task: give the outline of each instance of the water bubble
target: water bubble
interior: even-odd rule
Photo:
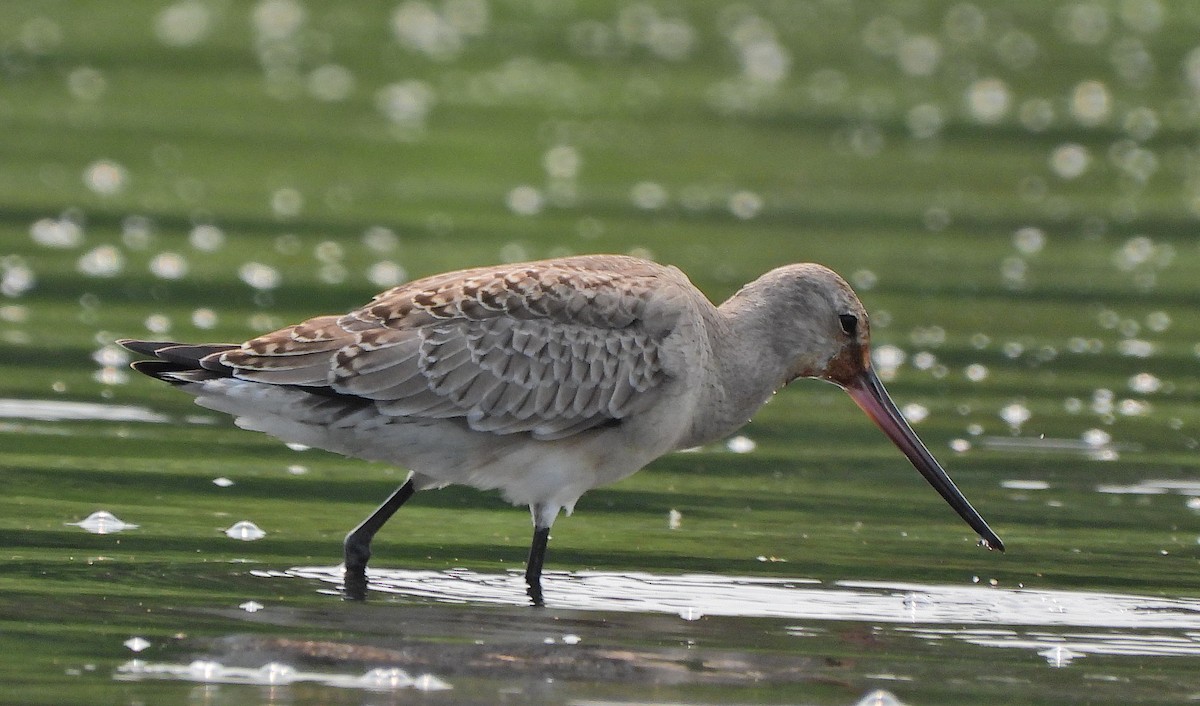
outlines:
[[[1070,112],[1077,122],[1086,127],[1095,127],[1107,121],[1110,115],[1112,104],[1112,99],[1109,89],[1103,82],[1095,80],[1089,80],[1078,83],[1073,89],[1070,100]]]
[[[388,228],[383,226],[371,226],[363,233],[362,242],[370,249],[378,253],[387,253],[395,250],[399,243],[399,239],[395,232]]]
[[[381,667],[369,670],[360,677],[359,682],[364,688],[375,690],[395,690],[408,688],[413,685],[413,680],[404,670],[396,667],[385,668]]]
[[[1005,480],[1000,482],[1000,486],[1008,489],[1029,490],[1044,490],[1049,489],[1050,485],[1048,482],[1039,480]]]
[[[36,221],[30,226],[30,235],[34,242],[44,247],[60,249],[68,249],[77,247],[82,244],[84,235],[82,227],[72,219],[64,217],[59,219],[43,218]]]
[[[325,264],[332,264],[340,262],[344,255],[344,249],[338,242],[329,240],[319,242],[314,248],[313,255],[318,261]]]
[[[930,370],[937,362],[936,356],[928,351],[922,351],[913,356],[913,366],[920,370]],[[914,332],[912,338],[914,343],[920,344],[928,341],[924,333],[924,329],[920,329],[921,333]]]
[[[904,38],[897,49],[897,60],[903,72],[910,76],[923,77],[932,75],[936,71],[942,56],[941,44],[934,38],[926,35],[915,35]]]
[[[225,669],[224,665],[214,661],[202,660],[195,660],[188,665],[188,676],[197,681],[205,682],[218,680],[223,676]]]
[[[232,480],[224,476],[213,479],[213,484],[217,486],[222,488],[229,487],[236,483]]]
[[[741,435],[730,438],[725,445],[731,451],[740,454],[749,453],[753,451],[757,448],[757,443],[748,437]]]
[[[865,47],[874,54],[881,56],[890,56],[895,54],[905,35],[905,31],[903,25],[899,19],[891,15],[878,15],[869,20],[862,31],[862,40]]]
[[[1109,58],[1119,76],[1130,85],[1140,88],[1153,78],[1156,70],[1153,56],[1141,40],[1130,37],[1125,37],[1113,43]]]
[[[1183,61],[1184,76],[1188,83],[1194,91],[1200,91],[1200,47],[1196,47],[1189,51]]]
[[[1073,651],[1060,645],[1041,650],[1037,654],[1044,657],[1049,665],[1056,668],[1060,668],[1068,666],[1075,659],[1086,656],[1084,653]]]
[[[1014,256],[1010,256],[1003,259],[1001,263],[1001,274],[1007,286],[1013,289],[1022,289],[1026,284],[1026,279],[1028,268],[1026,261],[1022,258]]]
[[[206,308],[198,308],[192,312],[191,319],[193,326],[200,329],[210,329],[215,327],[218,321],[217,315],[212,309]]]
[[[1107,9],[1098,2],[1077,2],[1060,7],[1056,19],[1057,29],[1065,39],[1073,43],[1089,45],[1101,44],[1109,32],[1109,17]]]
[[[520,185],[510,190],[506,198],[507,207],[516,215],[532,216],[541,212],[544,206],[545,200],[541,191],[531,185]]]
[[[912,107],[908,112],[906,118],[906,124],[912,136],[918,139],[928,139],[936,136],[943,128],[945,121],[941,108],[934,104],[924,103]]]
[[[29,318],[29,308],[19,305],[5,305],[0,307],[0,320],[10,323],[18,324],[27,322]]]
[[[560,179],[573,179],[577,177],[582,161],[578,151],[570,145],[558,145],[549,149],[543,156],[543,167],[550,177]]]
[[[1069,180],[1076,178],[1083,174],[1089,166],[1091,159],[1087,149],[1081,145],[1074,143],[1066,143],[1055,148],[1051,155],[1050,166],[1058,177]]]
[[[96,511],[79,522],[66,524],[72,526],[77,526],[93,534],[109,534],[138,528],[137,524],[124,522],[108,511]]]
[[[63,31],[60,25],[53,20],[43,16],[35,16],[23,23],[20,29],[19,40],[22,47],[32,55],[47,55],[60,47],[63,40]]]
[[[223,530],[226,535],[231,538],[243,541],[253,541],[261,539],[266,536],[266,532],[252,522],[247,520],[243,520],[236,523],[227,529]]]
[[[448,61],[457,57],[464,48],[463,32],[446,17],[441,14],[429,3],[419,0],[408,0],[397,7],[392,16],[392,30],[400,44],[411,50],[421,53],[432,59],[439,61]],[[486,5],[479,4],[483,7],[486,13]],[[486,25],[486,14],[483,20]]]
[[[700,620],[704,614],[700,609],[688,606],[678,611],[681,618],[687,621],[693,621]]]
[[[1045,233],[1040,228],[1029,226],[1018,229],[1013,235],[1013,242],[1016,249],[1024,255],[1032,255],[1038,253],[1043,249],[1045,241]]]
[[[865,291],[873,289],[878,284],[878,277],[873,271],[865,269],[860,269],[851,274],[851,279],[856,290]]]
[[[294,681],[297,675],[297,671],[289,665],[276,662],[271,662],[262,666],[258,671],[259,683],[271,685],[272,684],[288,684]]]
[[[122,272],[125,262],[124,255],[113,245],[102,245],[91,250],[80,257],[76,264],[76,269],[82,274],[95,277],[114,277]]]
[[[110,196],[119,193],[124,189],[127,179],[127,172],[123,166],[111,160],[99,160],[89,165],[84,172],[83,179],[86,186],[94,192],[102,196]]]
[[[967,89],[966,100],[968,111],[974,119],[983,124],[996,124],[1003,120],[1010,108],[1011,96],[1008,86],[1002,79],[992,77],[975,80]]]
[[[747,14],[737,21],[726,33],[726,37],[737,53],[741,66],[743,76],[753,84],[770,86],[781,82],[790,73],[791,56],[787,49],[777,41],[775,29],[772,24],[758,15]]]
[[[889,344],[885,344],[872,350],[872,358],[874,365],[882,370],[894,371],[906,362],[907,354],[897,346]]]
[[[653,53],[662,58],[673,61],[682,61],[688,58],[692,52],[697,40],[697,32],[687,21],[681,18],[660,18],[651,25],[642,44],[650,49]]]
[[[969,44],[979,42],[986,36],[987,18],[984,12],[976,5],[966,2],[960,2],[950,7],[944,17],[943,24],[945,32],[953,41],[963,44]]]
[[[212,252],[218,250],[223,246],[225,239],[225,234],[221,229],[213,225],[207,224],[202,224],[193,227],[188,236],[189,244],[195,249],[207,252]]]
[[[165,45],[175,47],[187,47],[196,45],[208,37],[212,23],[212,11],[208,5],[198,0],[181,0],[162,9],[155,17],[154,29],[156,38]]]
[[[422,674],[414,679],[412,687],[417,690],[427,692],[448,690],[453,689],[451,685],[443,680],[431,674]]]
[[[68,89],[72,96],[79,100],[87,102],[94,102],[100,99],[107,90],[107,81],[103,73],[94,68],[84,66],[71,70],[67,77]]]
[[[154,235],[154,224],[150,218],[138,215],[131,215],[122,220],[122,243],[131,250],[143,250],[149,247]]]
[[[972,444],[967,439],[957,438],[949,441],[949,446],[955,453],[964,453],[968,451],[972,448]]]
[[[92,360],[98,364],[104,366],[122,366],[129,362],[129,355],[124,349],[118,346],[110,344],[102,347],[92,354]]]
[[[1149,394],[1157,392],[1161,390],[1163,386],[1162,380],[1150,373],[1144,372],[1134,375],[1129,379],[1128,384],[1131,390],[1143,394]]]
[[[435,92],[425,83],[418,80],[409,80],[388,85],[378,90],[375,95],[375,104],[380,113],[402,131],[398,137],[408,137],[418,133],[424,128],[427,118],[435,103]]]
[[[297,476],[306,474],[308,471],[308,467],[301,464],[290,464],[286,469],[289,474]]]
[[[676,530],[680,528],[682,523],[682,515],[677,509],[670,509],[668,515],[668,528],[672,530]]]
[[[1156,311],[1147,315],[1146,320],[1146,325],[1151,331],[1158,332],[1162,332],[1168,329],[1171,324],[1171,317],[1166,312],[1160,311]]]
[[[732,194],[729,199],[729,208],[731,213],[737,218],[744,220],[752,219],[760,213],[763,207],[763,200],[759,195],[753,192],[745,190],[741,190]]]
[[[145,639],[139,636],[134,636],[121,643],[130,650],[136,653],[144,650],[151,646],[152,643]]]
[[[1009,29],[995,42],[995,50],[1001,61],[1014,70],[1020,70],[1029,67],[1037,57],[1038,51],[1038,44],[1032,35],[1019,29]]]
[[[974,363],[967,366],[965,370],[965,375],[967,379],[973,382],[980,382],[988,377],[989,372],[986,366],[978,363]]]
[[[149,263],[149,269],[152,274],[160,279],[175,280],[183,278],[188,270],[188,264],[185,258],[178,253],[170,252],[162,252],[154,256]]]
[[[1022,125],[1031,132],[1042,132],[1046,130],[1053,124],[1055,115],[1053,104],[1049,100],[1038,98],[1032,98],[1021,103],[1018,112],[1018,118]]]
[[[912,424],[919,424],[927,418],[929,414],[929,410],[926,406],[916,403],[909,403],[904,405],[901,411],[906,420]]]
[[[372,264],[367,271],[367,279],[374,285],[381,288],[390,288],[405,282],[408,278],[408,273],[402,266],[389,260],[384,260]]]
[[[1142,147],[1132,140],[1120,140],[1111,146],[1109,152],[1109,158],[1124,174],[1138,183],[1146,183],[1158,169],[1158,156],[1152,151]]]
[[[287,39],[299,31],[307,19],[307,13],[303,6],[295,0],[260,0],[254,8],[252,18],[254,29],[262,38],[278,40]]]
[[[348,68],[335,64],[327,64],[316,68],[311,72],[308,78],[308,91],[315,99],[327,102],[338,102],[346,100],[354,90],[356,83],[354,75]]]
[[[270,201],[271,209],[278,218],[290,218],[299,215],[302,208],[304,200],[302,195],[296,188],[284,187],[276,190],[271,194]]]
[[[630,193],[631,199],[636,207],[645,210],[655,210],[663,208],[667,204],[668,198],[667,190],[662,185],[655,182],[644,181],[638,183],[633,186]]]
[[[811,99],[818,104],[825,105],[836,103],[845,96],[849,88],[849,83],[844,73],[836,69],[821,69],[816,71],[810,76],[808,84],[808,93]],[[1200,87],[1200,49],[1196,50],[1197,58],[1197,87]]]
[[[239,604],[239,608],[249,613],[258,612],[264,608],[263,604],[253,601],[247,601]]]
[[[171,321],[169,317],[163,314],[151,314],[145,319],[144,324],[145,328],[152,333],[161,334],[169,332],[171,328]]]
[[[1123,23],[1136,32],[1147,34],[1158,31],[1164,23],[1166,12],[1160,0],[1122,0],[1118,9],[1118,13]]]
[[[906,706],[895,695],[888,691],[880,689],[876,689],[864,695],[854,706]]]
[[[239,269],[239,278],[248,285],[259,290],[268,290],[276,288],[280,283],[280,274],[276,269],[268,265],[256,262],[246,262]]]
[[[1018,403],[1011,403],[1000,410],[1000,418],[1007,423],[1014,432],[1018,430],[1026,422],[1031,418],[1031,412],[1024,404]]]

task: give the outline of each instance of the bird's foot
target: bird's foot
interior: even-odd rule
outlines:
[[[531,602],[531,606],[536,607],[544,607],[544,602],[542,588],[539,580],[536,580],[527,582],[527,594],[529,597]]]
[[[346,538],[344,546],[344,597],[348,600],[362,601],[366,598],[367,588],[366,567],[371,555],[369,543],[357,541],[353,533]]]
[[[344,571],[344,579],[343,596],[345,600],[354,601],[366,601],[368,584],[365,569],[365,564],[357,568],[346,567]]]

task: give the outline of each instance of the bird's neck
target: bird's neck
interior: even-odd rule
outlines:
[[[702,399],[698,408],[708,411],[697,418],[686,440],[680,447],[693,447],[722,439],[744,426],[775,392],[796,376],[792,370],[794,362],[787,360],[786,351],[777,345],[779,321],[760,303],[738,295],[723,304],[714,312],[716,318],[708,327],[715,375],[710,376],[704,389],[700,391]]]

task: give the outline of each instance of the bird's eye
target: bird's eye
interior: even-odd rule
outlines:
[[[838,316],[843,331],[846,335],[852,337],[856,336],[858,324],[858,318],[851,314],[842,314]]]

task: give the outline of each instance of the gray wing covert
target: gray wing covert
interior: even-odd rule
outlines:
[[[437,278],[388,291],[361,309],[341,317],[322,317],[249,341],[241,349],[225,352],[220,362],[234,368],[236,376],[270,383],[325,387],[337,393],[375,401],[378,410],[388,416],[433,419],[462,418],[473,429],[501,434],[527,432],[540,439],[560,438],[621,419],[649,406],[665,377],[660,358],[662,341],[671,329],[670,317],[648,305],[656,283],[644,275],[632,283],[610,273],[525,267],[517,270],[469,271],[457,279]]]

